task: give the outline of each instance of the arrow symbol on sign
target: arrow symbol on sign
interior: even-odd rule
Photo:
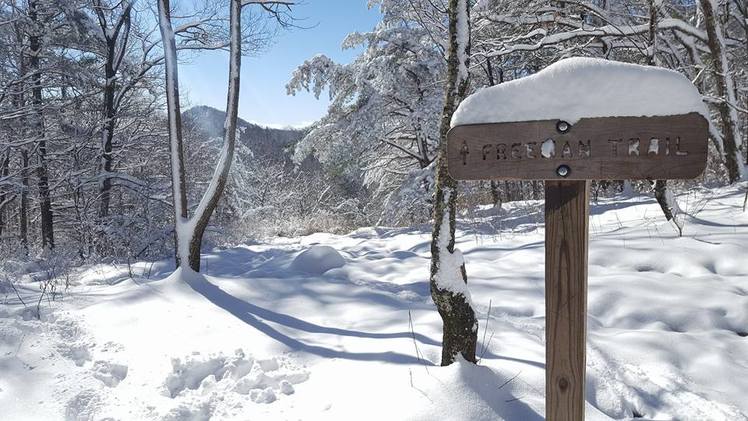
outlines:
[[[463,142],[462,146],[460,150],[460,154],[462,157],[463,165],[467,165],[467,156],[469,153],[469,148],[465,140]]]

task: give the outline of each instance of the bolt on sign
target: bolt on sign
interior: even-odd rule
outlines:
[[[702,173],[706,165],[708,125],[699,93],[684,77],[668,70],[592,59],[574,58],[563,60],[532,76],[486,89],[468,97],[457,110],[447,137],[447,166],[452,177],[459,180],[501,179],[506,180],[545,180],[545,250],[546,352],[546,419],[552,421],[584,421],[585,392],[588,232],[590,179],[693,179]],[[526,118],[506,122],[505,115],[520,115]],[[636,118],[636,112],[652,116]],[[528,105],[527,97],[533,97],[534,101]],[[490,122],[494,115],[499,122]],[[534,118],[534,113],[545,118]],[[555,113],[557,118],[547,118]]]

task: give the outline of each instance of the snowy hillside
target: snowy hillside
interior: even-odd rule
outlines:
[[[25,307],[8,284],[3,284],[0,311],[0,419],[7,420],[226,420],[541,420],[544,412],[544,307],[542,202],[512,202],[498,215],[492,209],[459,224],[458,245],[465,257],[472,296],[480,316],[479,366],[461,362],[445,368],[436,366],[440,358],[441,322],[430,298],[428,282],[430,227],[397,229],[366,228],[342,236],[320,234],[214,250],[203,255],[206,276],[174,273],[168,262],[135,264],[130,278],[127,266],[92,266],[78,273],[61,300],[41,303],[41,321],[34,316],[39,287],[28,277],[18,285]],[[681,239],[663,219],[655,201],[648,197],[602,199],[592,206],[590,218],[587,419],[748,420],[748,214],[741,210],[743,196],[736,188],[680,195],[680,204],[689,214]]]

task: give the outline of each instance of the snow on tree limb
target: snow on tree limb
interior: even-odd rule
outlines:
[[[531,33],[528,38],[540,36],[539,40],[533,43],[527,43],[507,44],[480,54],[487,57],[499,57],[521,51],[534,51],[555,46],[561,43],[580,38],[597,37],[611,37],[620,38],[646,34],[649,30],[649,24],[627,26],[609,25],[600,27],[582,28],[547,35],[541,30]],[[707,39],[706,33],[692,26],[681,20],[671,18],[658,21],[657,30],[676,30],[703,41]]]

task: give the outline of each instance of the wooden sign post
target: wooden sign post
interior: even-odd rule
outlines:
[[[702,173],[706,165],[708,126],[706,119],[698,113],[655,117],[618,117],[582,119],[572,125],[564,121],[552,120],[465,125],[453,127],[448,134],[447,160],[451,177],[460,180],[495,179],[516,180],[545,180],[545,224],[546,374],[546,419],[552,421],[583,421],[585,409],[586,323],[587,304],[589,188],[591,179],[678,179],[693,178]]]

